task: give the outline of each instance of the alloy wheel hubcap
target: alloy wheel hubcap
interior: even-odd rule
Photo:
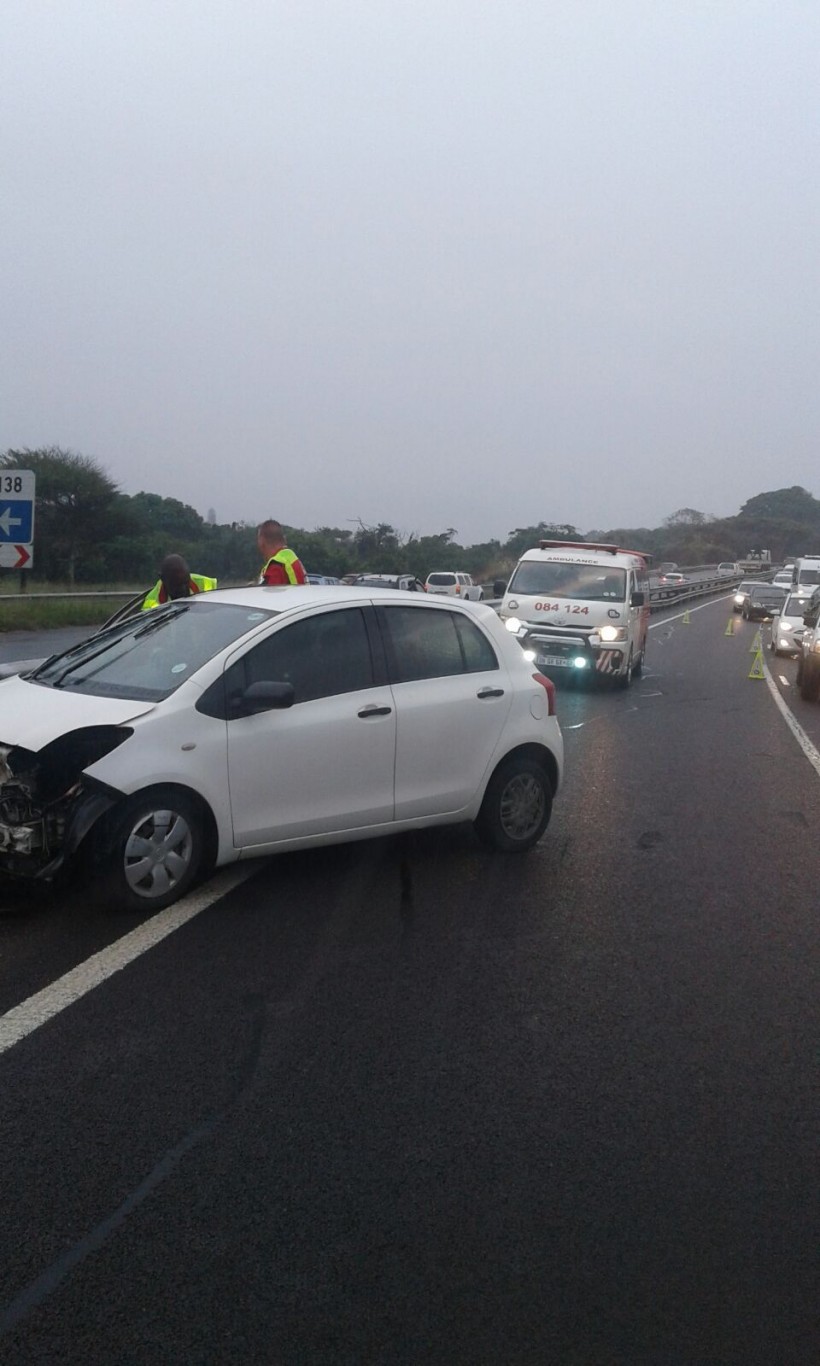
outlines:
[[[511,839],[525,839],[538,827],[544,813],[545,805],[543,787],[533,774],[518,774],[505,786],[500,805],[500,821],[505,834]]]
[[[124,859],[124,871],[127,884],[135,894],[149,900],[165,894],[178,884],[189,868],[193,852],[193,835],[187,822],[179,813],[168,810],[159,810],[143,818],[134,828],[126,841]]]

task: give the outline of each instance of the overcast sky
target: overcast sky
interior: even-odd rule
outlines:
[[[222,522],[275,516],[296,528],[386,521],[404,533],[432,534],[453,526],[468,545],[544,519],[589,528],[653,525],[684,505],[723,517],[758,492],[799,483],[818,495],[820,4],[809,0],[226,0],[3,0],[0,21],[2,327],[0,331],[0,448],[57,445],[95,457],[127,494],[143,489],[179,499]]]

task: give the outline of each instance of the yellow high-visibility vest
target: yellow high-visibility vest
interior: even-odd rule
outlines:
[[[284,547],[266,561],[261,570],[259,582],[264,584],[264,577],[269,565],[274,562],[281,564],[285,569],[290,584],[296,585],[300,582],[295,573],[293,566],[294,562],[298,561],[298,556],[291,549]]]
[[[149,610],[169,600],[161,579],[159,579],[152,589],[146,595],[142,604],[142,610]],[[189,588],[191,596],[196,593],[210,591],[217,588],[217,579],[197,574],[189,574]]]

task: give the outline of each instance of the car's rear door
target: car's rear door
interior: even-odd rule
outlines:
[[[384,633],[397,719],[395,785],[395,815],[398,820],[460,811],[468,806],[481,785],[509,713],[512,697],[510,678],[487,633],[463,611],[410,603],[378,606],[377,614]]]
[[[364,609],[350,606],[316,613],[272,630],[265,639],[231,663],[225,679],[228,696],[258,681],[291,681],[297,695],[293,707],[228,718],[228,771],[235,846],[257,847],[285,839],[348,831],[392,821],[396,718],[392,694],[373,656]]]

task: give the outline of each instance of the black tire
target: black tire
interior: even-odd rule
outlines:
[[[820,691],[820,673],[817,669],[809,670],[804,667],[800,687],[801,698],[808,702],[817,702]]]
[[[627,662],[626,670],[614,679],[615,686],[620,689],[625,690],[631,686],[635,670],[632,648],[630,646]]]
[[[478,834],[484,843],[505,852],[523,852],[531,848],[540,838],[550,820],[552,805],[552,790],[544,768],[534,760],[524,757],[514,757],[500,764],[488,785],[475,826]]]
[[[119,909],[153,912],[164,908],[183,896],[195,881],[203,866],[206,843],[202,820],[194,802],[184,794],[167,788],[157,787],[138,794],[127,801],[116,814],[106,841],[108,869],[106,893],[111,905]]]

